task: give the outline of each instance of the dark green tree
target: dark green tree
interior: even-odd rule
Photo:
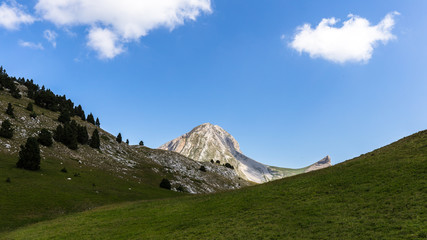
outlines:
[[[26,108],[28,111],[33,112],[33,104],[30,102],[29,102]]]
[[[9,120],[5,120],[4,122],[3,120],[0,130],[0,137],[11,139],[13,136],[13,129],[11,124]]]
[[[52,135],[50,131],[44,128],[43,128],[39,134],[38,137],[38,142],[43,145],[48,147],[52,145],[53,143],[52,139]]]
[[[78,146],[77,135],[78,137],[77,130],[77,123],[74,121],[76,120],[73,120],[69,123],[64,124],[64,142],[63,142],[68,148],[73,150],[77,150]]]
[[[122,143],[122,137],[121,133],[119,133],[116,138],[116,140],[118,143]]]
[[[92,134],[92,136],[90,141],[90,145],[92,148],[96,148],[99,149],[100,145],[100,141],[99,134],[97,129],[95,129]]]
[[[58,142],[63,142],[64,136],[65,135],[63,126],[60,124],[59,124],[56,129],[53,136],[54,140]]]
[[[16,165],[19,168],[21,168],[29,170],[36,170],[40,169],[40,159],[41,161],[39,144],[36,138],[32,137],[29,137],[26,142],[25,146],[21,145],[21,149],[19,153],[19,159]]]
[[[62,112],[61,110],[59,117],[58,116],[58,121],[62,123],[66,123],[70,121],[71,117],[71,115],[69,111],[67,110],[63,110]]]
[[[8,108],[7,106],[6,114],[7,114],[13,118],[14,118],[14,108],[13,108],[11,103],[8,103]]]
[[[92,113],[90,113],[87,117],[87,122],[88,122],[95,125],[95,122],[94,117]]]
[[[89,138],[86,126],[80,126],[80,124],[77,128],[77,140],[80,144],[84,144],[83,145],[88,143],[89,139]]]
[[[129,144],[129,140],[127,138],[126,143],[128,146]]]
[[[139,143],[140,146],[144,146],[144,142],[141,140]]]
[[[96,125],[98,127],[100,127],[100,123],[99,118],[96,118],[95,126]]]
[[[170,190],[171,190],[171,184],[169,180],[165,178],[163,178],[160,184],[160,187],[163,188]]]

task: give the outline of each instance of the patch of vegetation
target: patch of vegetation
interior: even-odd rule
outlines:
[[[163,178],[160,184],[160,188],[162,188],[166,189],[171,190],[171,184],[169,180],[165,178]]]
[[[44,146],[51,147],[53,143],[52,139],[52,135],[50,131],[44,128],[43,128],[39,134],[38,137],[38,142]]]
[[[13,137],[13,133],[14,131],[11,124],[9,120],[4,120],[0,128],[0,137],[7,138],[7,139],[11,139]]]
[[[19,153],[19,159],[17,163],[16,164],[17,168],[23,168],[21,169],[31,170],[35,171],[40,169],[40,160],[41,160],[39,144],[36,138],[32,137],[29,137],[26,142],[25,146],[21,145],[21,149]]]
[[[75,239],[87,238],[110,239],[127,239],[136,237],[147,239],[425,239],[427,226],[427,215],[425,199],[427,198],[427,130],[403,139],[373,152],[328,168],[256,186],[219,194],[189,197],[156,201],[128,203],[105,207],[16,230],[4,239],[63,239],[71,236]]]

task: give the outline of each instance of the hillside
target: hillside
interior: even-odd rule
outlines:
[[[387,146],[340,164],[324,169],[230,192],[155,201],[145,201],[112,205],[38,224],[12,232],[1,239],[185,239],[426,239],[427,235],[427,143],[427,130],[402,139]]]
[[[257,183],[262,183],[311,171],[320,169],[331,166],[331,160],[329,156],[309,166],[299,169],[294,169],[270,166],[254,160],[243,154],[237,141],[232,135],[219,126],[208,123],[205,123],[196,127],[189,132],[160,146],[159,149],[162,149],[179,153],[187,157],[200,162],[208,162],[212,161],[221,164],[230,164],[231,166],[242,179]]]
[[[40,146],[41,156],[41,169],[37,171],[30,171],[15,168],[21,144],[25,144],[26,139],[31,136],[37,136],[41,129],[45,128],[53,133],[59,124],[58,117],[60,113],[43,108],[33,104],[35,118],[30,117],[31,112],[26,109],[29,102],[35,103],[33,99],[28,98],[28,90],[26,86],[13,82],[16,87],[14,91],[0,85],[0,124],[7,119],[11,122],[14,133],[12,139],[0,138],[0,196],[0,232],[11,230],[24,225],[65,215],[69,213],[87,210],[102,205],[126,201],[175,197],[184,195],[175,191],[183,191],[187,193],[207,193],[239,188],[250,184],[240,179],[232,170],[222,166],[198,163],[179,154],[140,146],[134,146],[123,143],[118,143],[113,135],[94,125],[76,116],[72,117],[78,124],[86,127],[89,135],[97,128],[100,136],[100,149],[94,149],[87,145],[78,144],[78,150],[72,150],[63,144],[55,141],[51,147]],[[158,186],[164,177],[171,181],[172,191],[162,189]],[[14,119],[5,113],[9,102],[14,108]],[[19,98],[12,97],[13,94],[23,96]],[[205,166],[205,171],[200,170],[201,166]]]

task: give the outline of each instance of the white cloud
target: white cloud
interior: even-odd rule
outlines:
[[[88,40],[88,46],[97,51],[100,58],[103,59],[109,59],[113,58],[124,51],[122,46],[119,42],[118,37],[115,33],[107,29],[98,28],[94,28],[89,31]]]
[[[49,30],[45,30],[43,34],[44,38],[51,43],[54,48],[56,48],[56,43],[57,33],[55,31]]]
[[[211,4],[210,0],[122,0],[60,0],[39,0],[35,7],[37,12],[46,20],[50,21],[59,26],[67,27],[81,25],[89,27],[88,44],[93,49],[98,52],[101,58],[112,58],[124,51],[122,44],[132,41],[136,41],[140,38],[147,35],[151,30],[161,27],[172,29],[188,20],[195,20],[201,13],[211,13]]]
[[[0,5],[0,26],[5,28],[9,30],[14,30],[18,29],[21,24],[32,24],[35,20],[35,18],[30,15],[25,13],[23,10],[23,6],[19,4],[14,1],[11,1],[11,5],[9,5],[4,2]]]
[[[334,27],[340,20],[333,18],[323,19],[314,30],[309,23],[298,28],[295,36],[289,46],[300,52],[307,52],[312,58],[316,58],[320,57],[337,63],[352,62],[367,62],[372,56],[373,51],[379,41],[385,44],[390,40],[396,38],[391,32],[395,23],[394,17],[400,14],[397,12],[388,13],[377,25],[371,25],[367,19],[351,14],[348,16],[348,20],[344,21],[342,27]]]
[[[44,48],[42,44],[40,43],[26,42],[28,41],[19,40],[18,43],[20,46],[33,49],[38,50],[43,50]]]

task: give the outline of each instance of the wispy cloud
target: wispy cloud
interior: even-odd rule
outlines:
[[[23,7],[23,6],[19,4],[12,0],[10,5],[9,5],[4,2],[0,5],[0,26],[9,30],[15,30],[19,29],[20,25],[25,24],[32,24],[36,19],[32,16],[24,12]]]
[[[49,30],[45,30],[43,34],[44,38],[49,42],[51,43],[54,48],[56,48],[56,43],[57,33],[55,31]]]
[[[38,50],[43,50],[44,48],[42,44],[40,43],[26,42],[28,41],[19,40],[18,43],[20,46],[33,49]]]
[[[387,14],[377,25],[372,25],[367,19],[351,14],[348,16],[348,20],[344,21],[342,27],[334,27],[340,21],[335,18],[330,18],[324,19],[313,29],[309,23],[297,28],[297,32],[289,46],[301,53],[306,52],[313,58],[323,58],[330,61],[338,63],[353,62],[368,62],[372,55],[374,49],[379,41],[385,44],[396,37],[391,32],[395,24],[394,16],[399,15],[398,11]]]
[[[123,45],[131,41],[136,41],[145,36],[152,30],[161,27],[165,27],[171,29],[183,24],[187,20],[194,20],[203,13],[211,13],[211,0],[164,0],[160,1],[142,0],[127,0],[117,1],[95,0],[88,1],[86,0],[38,0],[36,7],[36,11],[44,19],[52,22],[58,26],[67,28],[72,26],[81,25],[88,27],[88,41],[87,45],[98,53],[99,57],[103,59],[109,59],[113,58],[124,51]]]

